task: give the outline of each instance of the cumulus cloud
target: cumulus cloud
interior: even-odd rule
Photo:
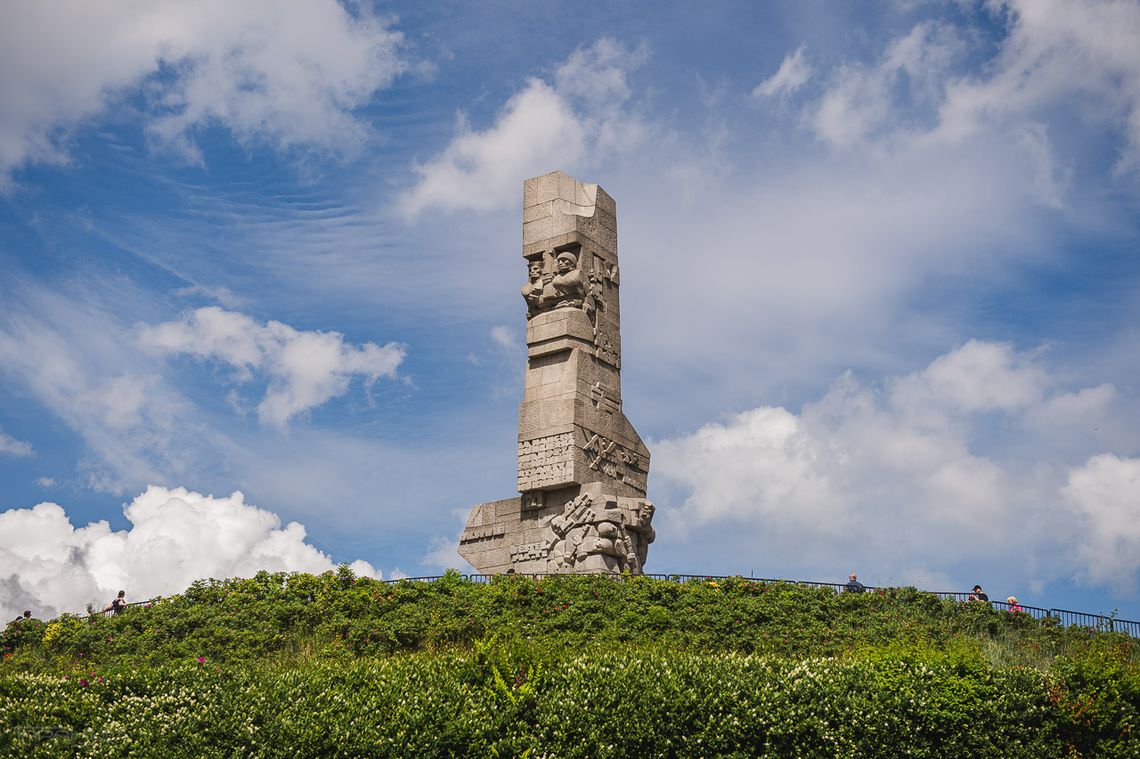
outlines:
[[[366,137],[370,128],[352,114],[406,67],[399,54],[402,36],[360,4],[350,11],[334,0],[284,4],[256,0],[237,4],[215,0],[189,5],[171,0],[148,2],[120,1],[105,4],[42,2],[15,5],[6,9],[0,44],[0,181],[9,181],[12,171],[30,162],[67,162],[67,133],[127,97],[131,88],[142,87],[146,96],[134,102],[150,135],[163,145],[174,147],[192,160],[202,160],[193,138],[196,130],[219,123],[244,141],[265,140],[283,149],[306,144],[334,152],[356,149]]]
[[[1063,425],[1065,408],[1079,407],[1105,421],[1111,414],[1111,390],[1091,388],[1068,392],[1035,354],[1017,353],[1010,345],[973,341],[939,358],[924,369],[878,385],[868,385],[845,373],[820,400],[805,404],[798,414],[774,406],[757,407],[682,436],[654,443],[654,469],[681,507],[667,517],[673,529],[701,530],[710,526],[748,536],[754,552],[792,562],[836,556],[874,566],[877,574],[901,581],[950,575],[964,555],[981,565],[1021,561],[1042,575],[1074,577],[1079,572],[1100,583],[1122,568],[1131,574],[1137,567],[1139,532],[1123,523],[1136,517],[1139,462],[1099,457],[1071,473],[1053,463],[1050,450],[1036,450],[1026,461],[1013,452],[979,450],[978,436],[993,421],[1018,433],[1053,413]],[[1074,564],[1077,531],[1071,501],[1094,523],[1093,537]],[[1052,567],[1035,567],[1034,555],[1049,555]]]
[[[812,68],[805,58],[806,46],[802,45],[784,59],[775,74],[754,87],[751,93],[753,97],[770,97],[791,94],[795,92],[809,80],[812,74]]]
[[[942,404],[965,412],[991,410],[1014,411],[1039,403],[1049,380],[1046,370],[1034,361],[1032,356],[1013,352],[1008,345],[974,340],[937,359],[923,372],[909,375],[899,380],[892,389],[892,401],[915,415],[923,409]]]
[[[521,178],[544,173],[557,165],[570,170],[588,158],[596,162],[639,143],[644,125],[628,104],[631,97],[628,74],[645,62],[648,53],[643,49],[628,49],[604,37],[588,48],[577,50],[554,71],[553,82],[531,77],[522,90],[509,99],[497,116],[494,125],[482,131],[471,129],[462,113],[459,118],[458,133],[439,155],[415,168],[421,177],[416,185],[402,195],[398,206],[409,218],[428,208],[487,210],[503,208],[517,201]]]
[[[29,457],[34,455],[34,450],[31,444],[12,437],[0,429],[0,454],[18,457]]]
[[[305,527],[293,521],[283,527],[274,513],[246,503],[240,491],[219,499],[184,489],[151,486],[123,509],[131,528],[113,532],[105,520],[75,528],[62,506],[48,502],[0,513],[0,612],[10,617],[27,607],[43,618],[63,612],[82,612],[88,602],[102,607],[122,588],[132,601],[181,592],[198,578],[248,577],[261,570],[320,573],[335,568],[330,557],[305,541]],[[354,561],[350,566],[358,575],[380,577],[369,562]]]
[[[380,346],[370,342],[358,347],[347,344],[341,334],[334,332],[300,331],[275,320],[262,325],[246,315],[216,307],[204,307],[184,315],[180,320],[139,328],[139,339],[144,346],[165,354],[188,354],[200,359],[216,359],[233,367],[237,381],[250,380],[257,371],[268,376],[268,387],[257,409],[260,421],[284,428],[293,417],[346,392],[352,378],[360,374],[369,385],[382,377],[393,378],[405,355],[405,348],[395,342]]]
[[[1079,534],[1079,554],[1083,572],[1093,582],[1112,585],[1123,591],[1134,591],[1140,563],[1140,458],[1123,458],[1108,453],[1091,457],[1083,466],[1073,468],[1062,491],[1064,496],[1081,517],[1084,528]]]

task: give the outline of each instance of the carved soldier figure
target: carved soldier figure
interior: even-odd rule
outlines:
[[[654,504],[648,501],[641,501],[629,516],[630,522],[627,526],[627,531],[632,542],[634,551],[637,557],[639,566],[643,567],[647,559],[648,547],[655,539],[656,532],[651,523],[655,510]]]
[[[541,260],[533,260],[528,263],[528,281],[522,288],[522,295],[527,305],[527,318],[530,319],[542,310],[541,301],[544,287],[543,266]]]
[[[570,251],[563,251],[557,255],[557,264],[558,272],[554,277],[552,283],[556,300],[554,304],[554,308],[571,307],[582,308],[586,292],[581,272],[577,267],[577,255]]]

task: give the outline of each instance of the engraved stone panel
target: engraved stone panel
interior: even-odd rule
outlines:
[[[574,447],[574,434],[570,432],[520,442],[518,449],[518,490],[523,492],[561,485],[573,481]]]

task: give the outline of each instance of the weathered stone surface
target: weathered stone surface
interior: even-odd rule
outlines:
[[[641,572],[654,534],[651,524],[654,507],[646,498],[650,453],[623,412],[620,381],[621,353],[616,208],[613,198],[597,185],[580,183],[560,171],[526,180],[523,195],[523,251],[528,277],[521,291],[526,309],[527,366],[519,417],[517,497],[474,506],[458,551],[481,572]]]

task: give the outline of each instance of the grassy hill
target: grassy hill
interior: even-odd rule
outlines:
[[[342,570],[320,576],[261,573],[250,580],[200,581],[179,596],[114,617],[62,618],[43,625],[8,628],[0,677],[0,750],[6,756],[110,755],[177,756],[947,756],[1140,756],[1140,647],[1125,635],[1058,626],[976,604],[945,601],[909,588],[855,595],[789,584],[742,580],[673,582],[643,578],[573,577],[498,577],[491,584],[472,583],[455,574],[433,582],[382,583]]]

